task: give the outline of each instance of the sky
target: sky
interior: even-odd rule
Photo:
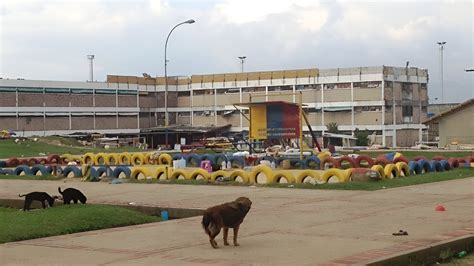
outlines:
[[[94,80],[105,81],[107,75],[124,75],[141,76],[143,72],[155,76],[164,76],[164,49],[166,37],[174,25],[192,18],[196,23],[182,25],[175,29],[168,42],[168,75],[184,75],[231,72],[240,72],[240,62],[237,56],[247,56],[244,66],[245,71],[263,71],[308,68],[331,68],[387,65],[404,67],[408,60],[409,66],[429,69],[429,100],[438,104],[441,100],[440,50],[437,41],[447,41],[443,56],[444,62],[444,102],[461,102],[474,96],[474,72],[463,71],[473,68],[474,42],[474,5],[472,1],[347,1],[287,0],[140,0],[133,1],[111,0],[1,0],[0,5],[0,77],[43,80],[84,81],[89,77],[87,54],[94,54]]]

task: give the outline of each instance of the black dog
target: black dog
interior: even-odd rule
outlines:
[[[35,201],[40,201],[44,210],[46,207],[46,200],[51,208],[52,206],[53,208],[54,200],[59,198],[56,196],[51,197],[50,195],[45,192],[32,192],[24,195],[20,195],[19,193],[19,197],[25,197],[25,200],[23,209],[24,211],[29,210],[30,210],[30,206],[32,202],[32,201],[37,200]]]
[[[72,201],[76,204],[79,201],[84,204],[86,203],[87,199],[85,195],[80,191],[74,188],[68,188],[63,191],[62,192],[60,187],[58,187],[58,190],[60,194],[61,194],[63,198],[64,204],[70,204],[71,200]]]

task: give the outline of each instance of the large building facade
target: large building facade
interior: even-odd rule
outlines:
[[[426,120],[428,99],[427,93],[428,73],[426,69],[381,66],[375,67],[340,68],[336,69],[308,69],[199,75],[168,78],[168,108],[165,108],[165,81],[163,77],[149,78],[130,76],[117,76],[109,75],[106,82],[72,82],[0,79],[0,128],[17,130],[25,135],[42,135],[65,134],[73,132],[138,133],[140,129],[165,126],[165,111],[168,112],[170,125],[205,126],[221,126],[231,124],[231,131],[248,130],[248,122],[245,117],[247,110],[236,111],[234,104],[256,101],[267,101],[282,100],[292,102],[298,102],[301,93],[306,114],[313,130],[325,133],[327,124],[335,122],[339,125],[339,130],[350,134],[356,129],[366,129],[375,135],[375,141],[380,145],[404,147],[413,145],[421,139],[422,131],[425,127],[421,122]]]

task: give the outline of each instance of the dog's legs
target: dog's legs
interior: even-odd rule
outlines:
[[[40,202],[42,203],[42,208],[45,209],[46,207],[45,201]]]
[[[25,199],[23,210],[25,211],[29,210],[29,205],[30,205],[28,200]]]
[[[238,242],[237,244],[237,239],[239,228],[240,225],[236,225],[233,229],[233,242],[234,246],[239,246]]]
[[[211,224],[209,227],[210,234],[209,235],[209,240],[213,248],[218,248],[217,243],[215,240],[215,238],[220,232],[221,228],[220,226],[215,224]]]
[[[223,235],[224,245],[228,246],[229,244],[227,240],[228,234],[228,229],[229,228],[225,227],[223,229]]]

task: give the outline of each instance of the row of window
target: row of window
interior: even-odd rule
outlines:
[[[114,94],[125,95],[137,95],[137,90],[127,90],[105,89],[91,89],[61,88],[57,88],[23,87],[17,87],[19,88],[11,87],[0,87],[0,92],[9,92],[32,93],[36,93],[41,94],[45,93],[68,94],[111,94],[116,95]]]

